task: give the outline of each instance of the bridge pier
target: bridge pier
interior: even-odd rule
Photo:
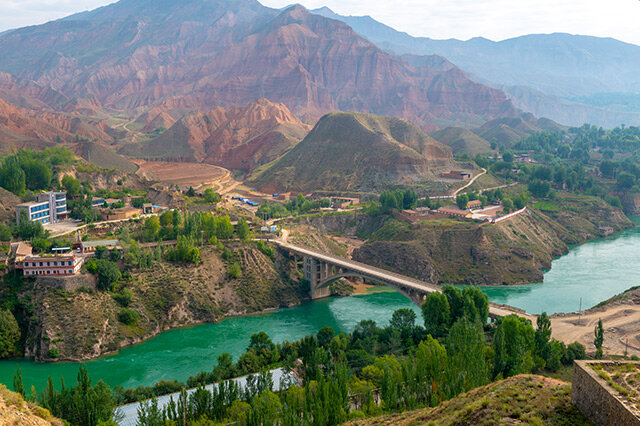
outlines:
[[[306,256],[304,258],[304,277],[309,282],[310,288],[310,295],[312,299],[317,299],[327,297],[331,295],[331,291],[329,286],[321,287],[318,285],[322,282],[329,276],[329,265],[314,258]]]

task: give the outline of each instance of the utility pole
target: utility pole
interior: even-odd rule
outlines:
[[[579,308],[579,315],[578,324],[581,324],[581,309],[582,301],[582,297],[580,297]]]

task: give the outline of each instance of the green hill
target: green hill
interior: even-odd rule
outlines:
[[[490,142],[476,134],[464,128],[451,126],[438,131],[432,132],[431,135],[433,137],[438,141],[452,148],[454,154],[461,154],[465,153],[474,156],[492,151]]]
[[[137,165],[121,155],[102,145],[94,142],[82,142],[78,148],[79,152],[77,153],[84,159],[102,168],[109,169],[115,169],[127,173],[135,173],[139,169]]]
[[[476,134],[486,140],[491,142],[495,141],[499,146],[503,145],[509,148],[515,143],[537,132],[544,131],[562,131],[568,128],[546,118],[536,119],[532,114],[524,114],[518,117],[512,117],[495,119],[488,122],[473,131]]]
[[[322,117],[307,137],[281,158],[261,168],[250,177],[249,183],[267,191],[302,191],[322,189],[341,190],[356,190],[369,189],[391,184],[418,182],[433,177],[435,170],[445,168],[453,163],[451,149],[433,139],[411,123],[405,120],[360,113],[332,113]]]
[[[478,388],[445,402],[433,408],[422,409],[401,413],[360,420],[348,423],[352,425],[478,425],[513,425],[517,424],[548,425],[593,425],[570,402],[571,385],[567,383],[541,376],[529,375],[519,375]]]

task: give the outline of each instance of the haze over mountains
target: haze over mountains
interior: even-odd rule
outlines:
[[[122,0],[117,3],[46,24],[18,29],[0,35],[0,134],[4,137],[2,146],[44,146],[76,140],[75,152],[106,159],[106,164],[123,164],[129,169],[132,163],[122,157],[211,163],[250,174],[258,168],[272,167],[255,180],[263,186],[293,187],[287,179],[293,176],[307,182],[298,188],[316,184],[332,187],[332,176],[345,175],[348,188],[379,180],[382,175],[397,183],[400,170],[389,159],[401,159],[411,180],[427,176],[435,164],[450,164],[439,152],[434,163],[411,144],[440,144],[425,134],[410,131],[414,141],[399,141],[412,149],[411,155],[394,151],[370,177],[357,173],[328,154],[338,145],[351,152],[344,135],[377,134],[370,147],[363,143],[357,147],[364,150],[398,139],[391,135],[378,141],[385,117],[333,115],[305,139],[312,126],[327,113],[347,111],[405,118],[459,153],[477,154],[491,151],[492,143],[507,146],[537,131],[563,129],[556,123],[579,125],[588,122],[610,126],[640,123],[640,102],[636,105],[635,91],[640,91],[640,62],[639,47],[608,39],[563,35],[529,36],[497,43],[478,38],[467,42],[410,37],[367,17],[341,17],[325,8],[313,13],[298,5],[279,10],[268,8],[253,0]],[[322,170],[315,181],[300,170],[308,165],[299,159],[313,140],[317,151],[335,163],[333,170]],[[329,123],[339,123],[340,131],[321,132]],[[626,91],[624,96],[613,95],[614,91]],[[558,96],[580,100],[580,104]]]
[[[383,51],[341,22],[316,15],[297,5],[280,12],[264,7],[254,0],[189,0],[180,2],[123,0],[115,4],[40,26],[19,29],[0,37],[0,69],[44,86],[50,86],[70,97],[96,97],[106,108],[133,109],[148,106],[174,96],[183,106],[204,109],[227,105],[244,105],[262,98],[285,103],[292,112],[313,122],[328,111],[352,110],[405,117],[421,124],[437,119],[482,121],[516,112],[503,93],[474,82],[453,66],[445,70],[427,67],[415,67]]]
[[[580,125],[586,122],[611,127],[621,124],[640,124],[640,56],[640,47],[613,39],[557,33],[528,35],[496,42],[479,37],[464,41],[454,39],[438,40],[422,37],[414,37],[387,26],[367,16],[340,16],[325,7],[313,12],[347,23],[357,32],[384,49],[402,56],[411,63],[420,63],[422,59],[414,55],[441,55],[468,73],[475,80],[504,90],[517,107],[541,117],[547,117],[566,125]]]

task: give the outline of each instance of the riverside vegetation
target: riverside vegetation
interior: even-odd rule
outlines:
[[[118,404],[149,399],[139,407],[138,425],[164,425],[179,424],[186,418],[188,424],[198,425],[232,422],[251,425],[268,424],[339,424],[349,420],[437,405],[458,395],[493,381],[529,372],[552,372],[585,357],[585,348],[578,344],[565,345],[551,338],[550,323],[546,315],[540,316],[535,330],[530,322],[514,315],[503,318],[494,324],[487,324],[488,298],[476,288],[458,289],[447,287],[444,292],[430,294],[423,305],[424,327],[416,324],[416,315],[412,310],[402,309],[395,312],[389,324],[381,328],[372,319],[359,322],[352,333],[335,335],[333,328],[327,327],[296,342],[273,343],[265,333],[254,334],[246,352],[234,363],[230,355],[222,354],[213,370],[190,377],[186,384],[164,380],[151,387],[110,390],[102,381],[93,386],[82,368],[79,373],[77,386],[56,390],[51,379],[42,393],[34,393],[28,398],[73,424],[95,425],[110,421]],[[279,392],[272,392],[273,384],[267,370],[280,366],[297,369],[303,383]],[[159,408],[156,396],[181,391],[181,395],[164,408]],[[228,378],[253,373],[245,389],[241,389]],[[563,408],[571,418],[584,422],[580,414],[571,406]],[[26,396],[18,370],[14,382],[15,390]],[[212,391],[204,390],[204,384],[224,381]],[[198,387],[196,392],[187,397],[185,387]]]

